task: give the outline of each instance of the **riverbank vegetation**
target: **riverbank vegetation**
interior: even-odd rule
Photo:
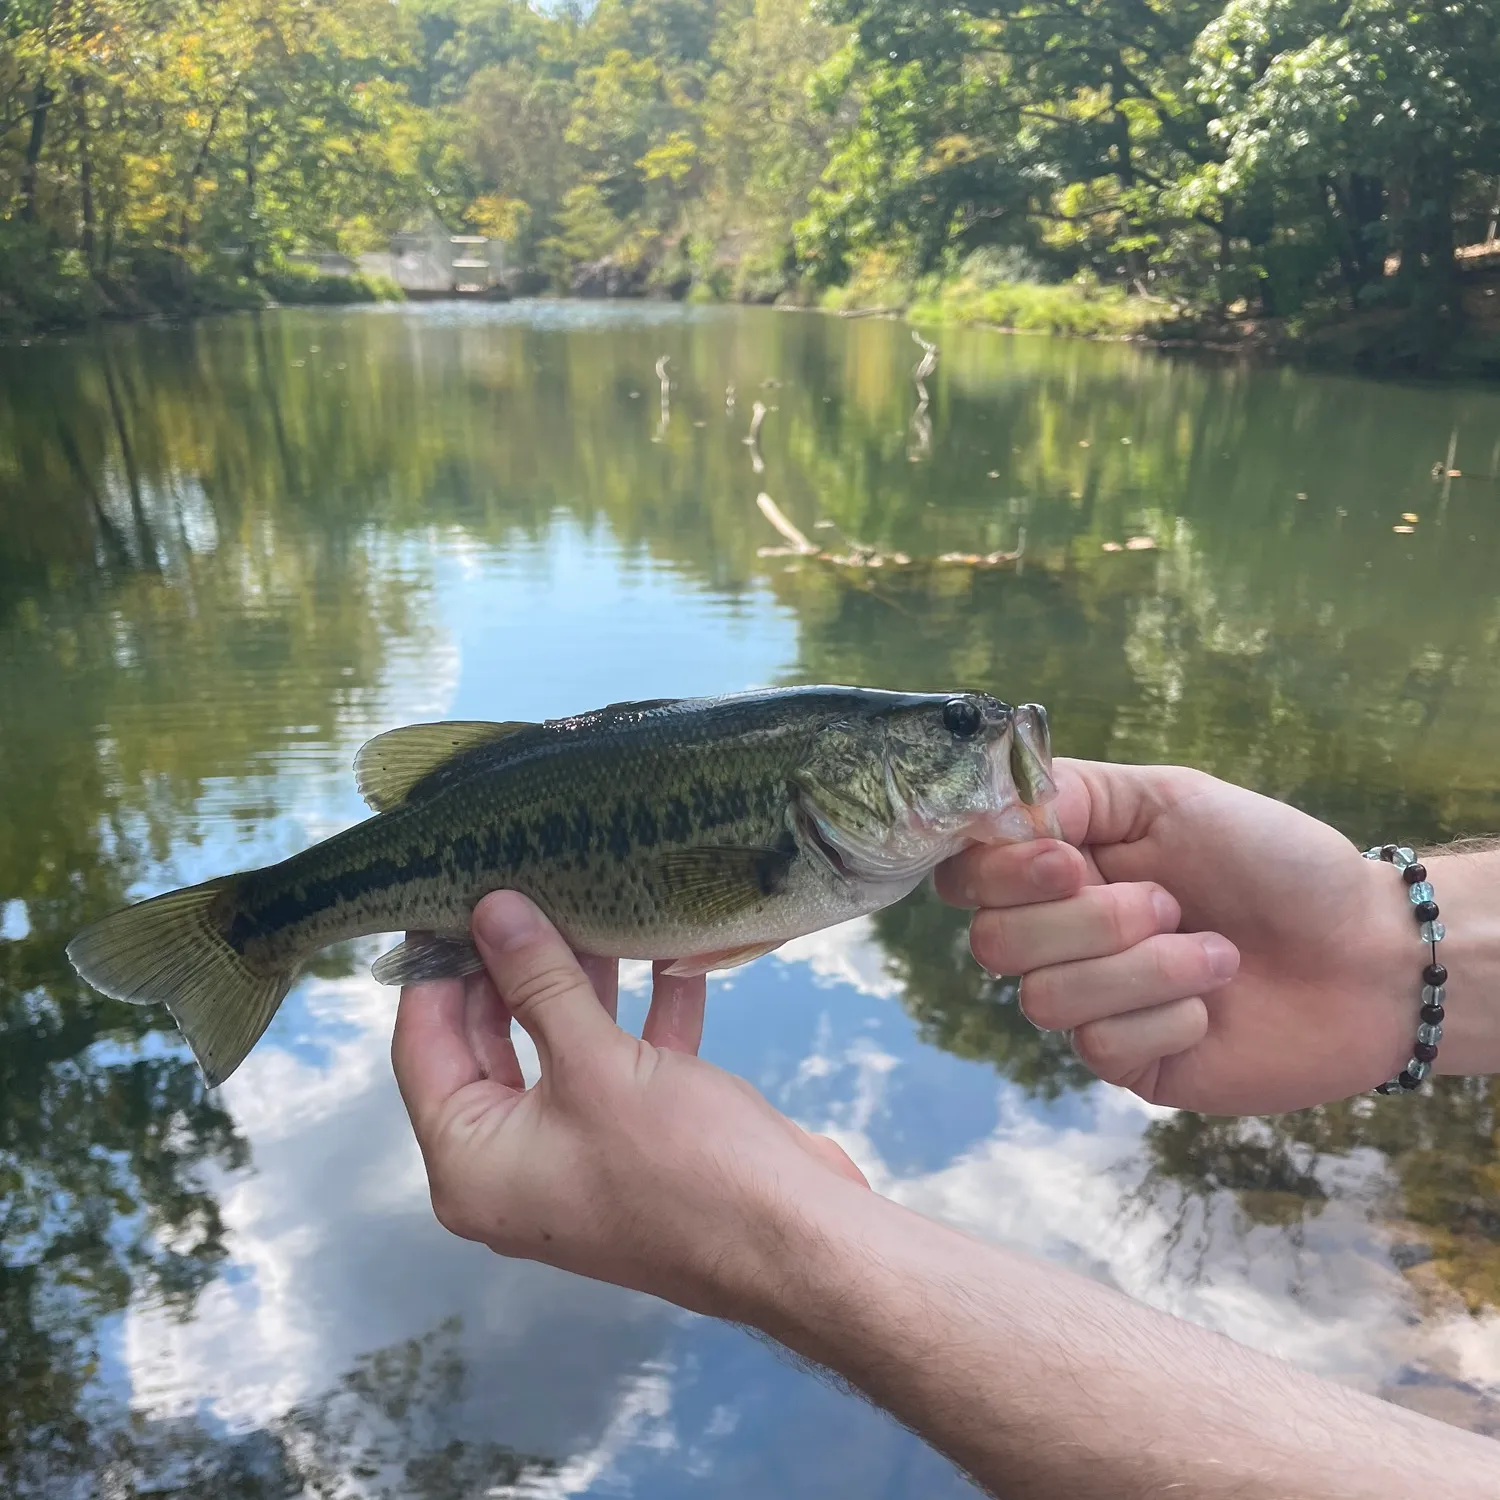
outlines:
[[[0,18],[0,323],[25,329],[116,313],[244,305],[328,288],[291,272],[296,252],[375,250],[397,229],[431,223],[508,241],[512,290],[686,296],[910,309],[940,317],[1056,331],[1183,336],[1322,348],[1341,360],[1407,368],[1484,367],[1495,337],[1487,242],[1500,251],[1500,2],[1470,0],[1425,6],[1388,0],[964,0],[937,8],[896,0],[613,0],[539,8],[506,0],[5,0]]]

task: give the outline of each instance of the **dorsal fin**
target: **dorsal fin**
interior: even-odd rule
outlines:
[[[545,728],[567,732],[576,732],[608,727],[622,720],[634,720],[657,710],[670,707],[685,700],[676,697],[644,700],[617,702],[573,716],[546,721]]]
[[[354,764],[357,787],[369,806],[379,813],[399,805],[418,782],[467,751],[535,726],[522,722],[448,721],[404,726],[384,733],[368,741],[357,753]]]

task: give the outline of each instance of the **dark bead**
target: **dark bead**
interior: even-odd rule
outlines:
[[[1407,867],[1402,873],[1405,883],[1409,885],[1427,880],[1427,872],[1424,865],[1417,863]]]
[[[1436,920],[1440,914],[1438,904],[1430,900],[1416,905],[1413,909],[1419,922],[1428,922]]]
[[[1418,1042],[1413,1049],[1413,1055],[1416,1060],[1430,1062],[1438,1055],[1438,1048],[1435,1044]]]
[[[1442,1024],[1445,1014],[1443,1005],[1432,1004],[1422,1006],[1420,1012],[1420,1018],[1423,1023],[1433,1025]]]
[[[1380,852],[1380,858],[1384,861],[1390,862],[1394,860],[1398,850],[1398,846],[1391,844],[1384,845]]]
[[[1404,1090],[1410,1091],[1416,1089],[1419,1085],[1419,1081],[1410,1074],[1407,1070],[1404,1069],[1398,1076],[1398,1081]]]
[[[1424,983],[1434,986],[1440,986],[1446,984],[1448,977],[1448,972],[1443,964],[1434,962],[1425,967],[1422,975]]]

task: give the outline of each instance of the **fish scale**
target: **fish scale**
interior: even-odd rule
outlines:
[[[817,687],[619,705],[543,724],[452,723],[410,726],[376,738],[356,758],[356,777],[376,815],[282,862],[161,896],[109,916],[75,938],[68,953],[83,978],[118,1000],[166,1003],[212,1083],[226,1077],[254,1044],[307,959],[332,943],[380,932],[405,931],[408,939],[377,962],[376,977],[395,984],[470,972],[480,965],[467,933],[473,908],[490,890],[513,888],[532,898],[576,949],[606,956],[671,960],[679,973],[731,966],[790,939],[887,906],[911,890],[936,863],[975,838],[1022,838],[1053,831],[1045,807],[1053,792],[1046,714],[1034,704],[1015,709],[985,694],[915,694]]]

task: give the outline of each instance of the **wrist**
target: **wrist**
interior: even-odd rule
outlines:
[[[775,1203],[762,1205],[761,1221],[723,1292],[735,1304],[723,1314],[753,1327],[805,1355],[820,1347],[827,1329],[850,1326],[849,1299],[872,1259],[886,1260],[897,1245],[893,1224],[910,1212],[869,1189],[835,1177],[815,1184],[816,1190],[779,1194]]]
[[[1432,1071],[1449,1075],[1500,1074],[1500,852],[1477,854],[1435,854],[1424,859],[1447,934],[1437,946],[1438,961],[1448,970],[1442,1040]]]

